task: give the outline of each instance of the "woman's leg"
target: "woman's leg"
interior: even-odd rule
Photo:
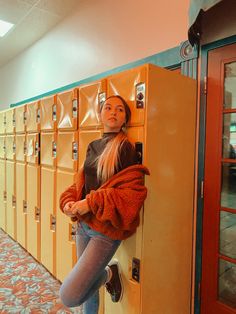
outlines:
[[[86,301],[85,308],[87,308],[87,313],[89,313],[90,304],[93,309],[90,309],[90,313],[96,313],[95,310],[96,306],[98,312],[98,290],[100,286],[106,282],[107,274],[105,268],[117,249],[121,241],[115,241],[89,228],[87,228],[86,233],[90,236],[90,240],[87,245],[75,266],[62,285],[60,291],[61,298],[64,304],[70,307],[78,306]]]

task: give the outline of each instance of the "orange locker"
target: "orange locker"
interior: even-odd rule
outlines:
[[[57,167],[64,169],[75,171],[77,171],[78,165],[78,132],[58,132],[57,137]]]
[[[75,237],[76,227],[75,229],[76,224],[72,224],[70,218],[65,215],[60,211],[59,206],[59,199],[62,192],[69,186],[75,182],[76,173],[71,173],[61,170],[57,170],[57,185],[56,190],[57,200],[56,224],[56,277],[61,281],[63,281],[70,271],[76,262],[76,252]]]
[[[57,147],[57,134],[54,132],[50,133],[41,133],[40,149],[41,153],[41,165],[46,166],[56,167]]]
[[[5,155],[6,148],[5,144],[6,146],[5,141],[5,136],[1,135],[0,138],[0,157],[1,159],[5,159],[6,156]]]
[[[15,132],[18,133],[24,133],[26,130],[26,107],[27,106],[23,105],[15,108],[15,119],[16,123]]]
[[[40,101],[36,101],[26,105],[26,131],[31,133],[34,132],[39,132],[40,128],[40,119],[41,115],[40,108]]]
[[[87,148],[89,143],[93,141],[102,137],[102,130],[81,130],[79,133],[79,170],[83,165],[84,161],[86,157]]]
[[[1,172],[0,179],[0,228],[3,228],[1,229],[6,230],[6,164],[5,160],[1,160],[0,158],[0,174]]]
[[[28,163],[37,164],[39,163],[39,152],[40,148],[39,146],[39,142],[40,136],[39,138],[39,133],[30,133],[26,135],[26,155],[27,153],[26,159]]]
[[[27,248],[26,237],[27,226],[26,211],[27,210],[26,205],[26,164],[24,163],[20,163],[16,162],[16,232],[16,237],[17,241],[21,244],[22,247]]]
[[[5,111],[6,119],[6,134],[13,134],[15,131],[15,122],[16,124],[15,115],[15,109],[9,109]]]
[[[101,80],[96,82],[95,82],[82,86],[80,86],[79,93],[79,128],[84,128],[101,127],[101,123],[100,123],[98,115],[100,104],[105,101],[106,97],[106,80]]]
[[[24,134],[16,134],[15,138],[16,146],[15,155],[16,161],[25,162],[26,160],[26,135]]]
[[[6,124],[6,118],[5,111],[1,111],[0,114],[0,134],[5,134]]]
[[[6,155],[5,155],[7,160],[13,160],[14,162],[15,158],[16,147],[15,140],[15,136],[13,135],[7,135],[5,139]]]
[[[114,95],[119,95],[123,97],[127,102],[132,112],[131,120],[129,124],[133,126],[138,125],[143,125],[145,120],[145,110],[147,97],[147,93],[146,89],[148,81],[147,78],[147,74],[149,69],[147,64],[133,69],[118,73],[107,78],[107,97]],[[155,110],[155,108],[152,109]]]
[[[16,206],[15,185],[15,162],[11,161],[6,161],[6,190],[7,194],[6,209],[6,232],[14,239],[16,239]]]
[[[54,95],[41,99],[41,131],[47,131],[47,132],[51,131],[55,131],[57,126],[57,96],[55,95]]]
[[[43,167],[41,169],[41,262],[52,274],[56,275],[56,212],[55,208],[56,202],[56,171],[57,170]]]
[[[26,239],[27,243],[27,249],[31,255],[35,257],[40,262],[40,256],[41,224],[40,196],[40,166],[34,165],[29,165],[28,163],[27,167],[26,186],[27,202],[26,206],[27,220],[27,235]]]
[[[57,126],[59,130],[76,130],[78,126],[78,92],[77,88],[72,90],[66,91],[62,93],[57,94]]]

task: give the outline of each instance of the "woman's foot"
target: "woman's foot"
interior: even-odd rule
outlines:
[[[120,271],[118,261],[113,261],[112,263],[108,265],[109,268],[111,272],[112,273],[111,278],[105,285],[106,289],[107,289],[108,293],[110,293],[112,301],[114,302],[118,302],[121,300],[123,293],[123,289]]]

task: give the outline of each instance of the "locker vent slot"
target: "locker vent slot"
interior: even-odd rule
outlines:
[[[139,109],[143,109],[145,106],[145,83],[140,83],[136,84],[136,93],[135,91],[136,97],[136,108]]]

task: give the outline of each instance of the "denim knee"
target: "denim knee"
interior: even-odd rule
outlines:
[[[66,287],[62,284],[60,288],[59,295],[60,298],[63,304],[68,307],[73,307],[80,306],[84,301],[79,294],[74,294],[72,290],[68,289],[68,287]]]

